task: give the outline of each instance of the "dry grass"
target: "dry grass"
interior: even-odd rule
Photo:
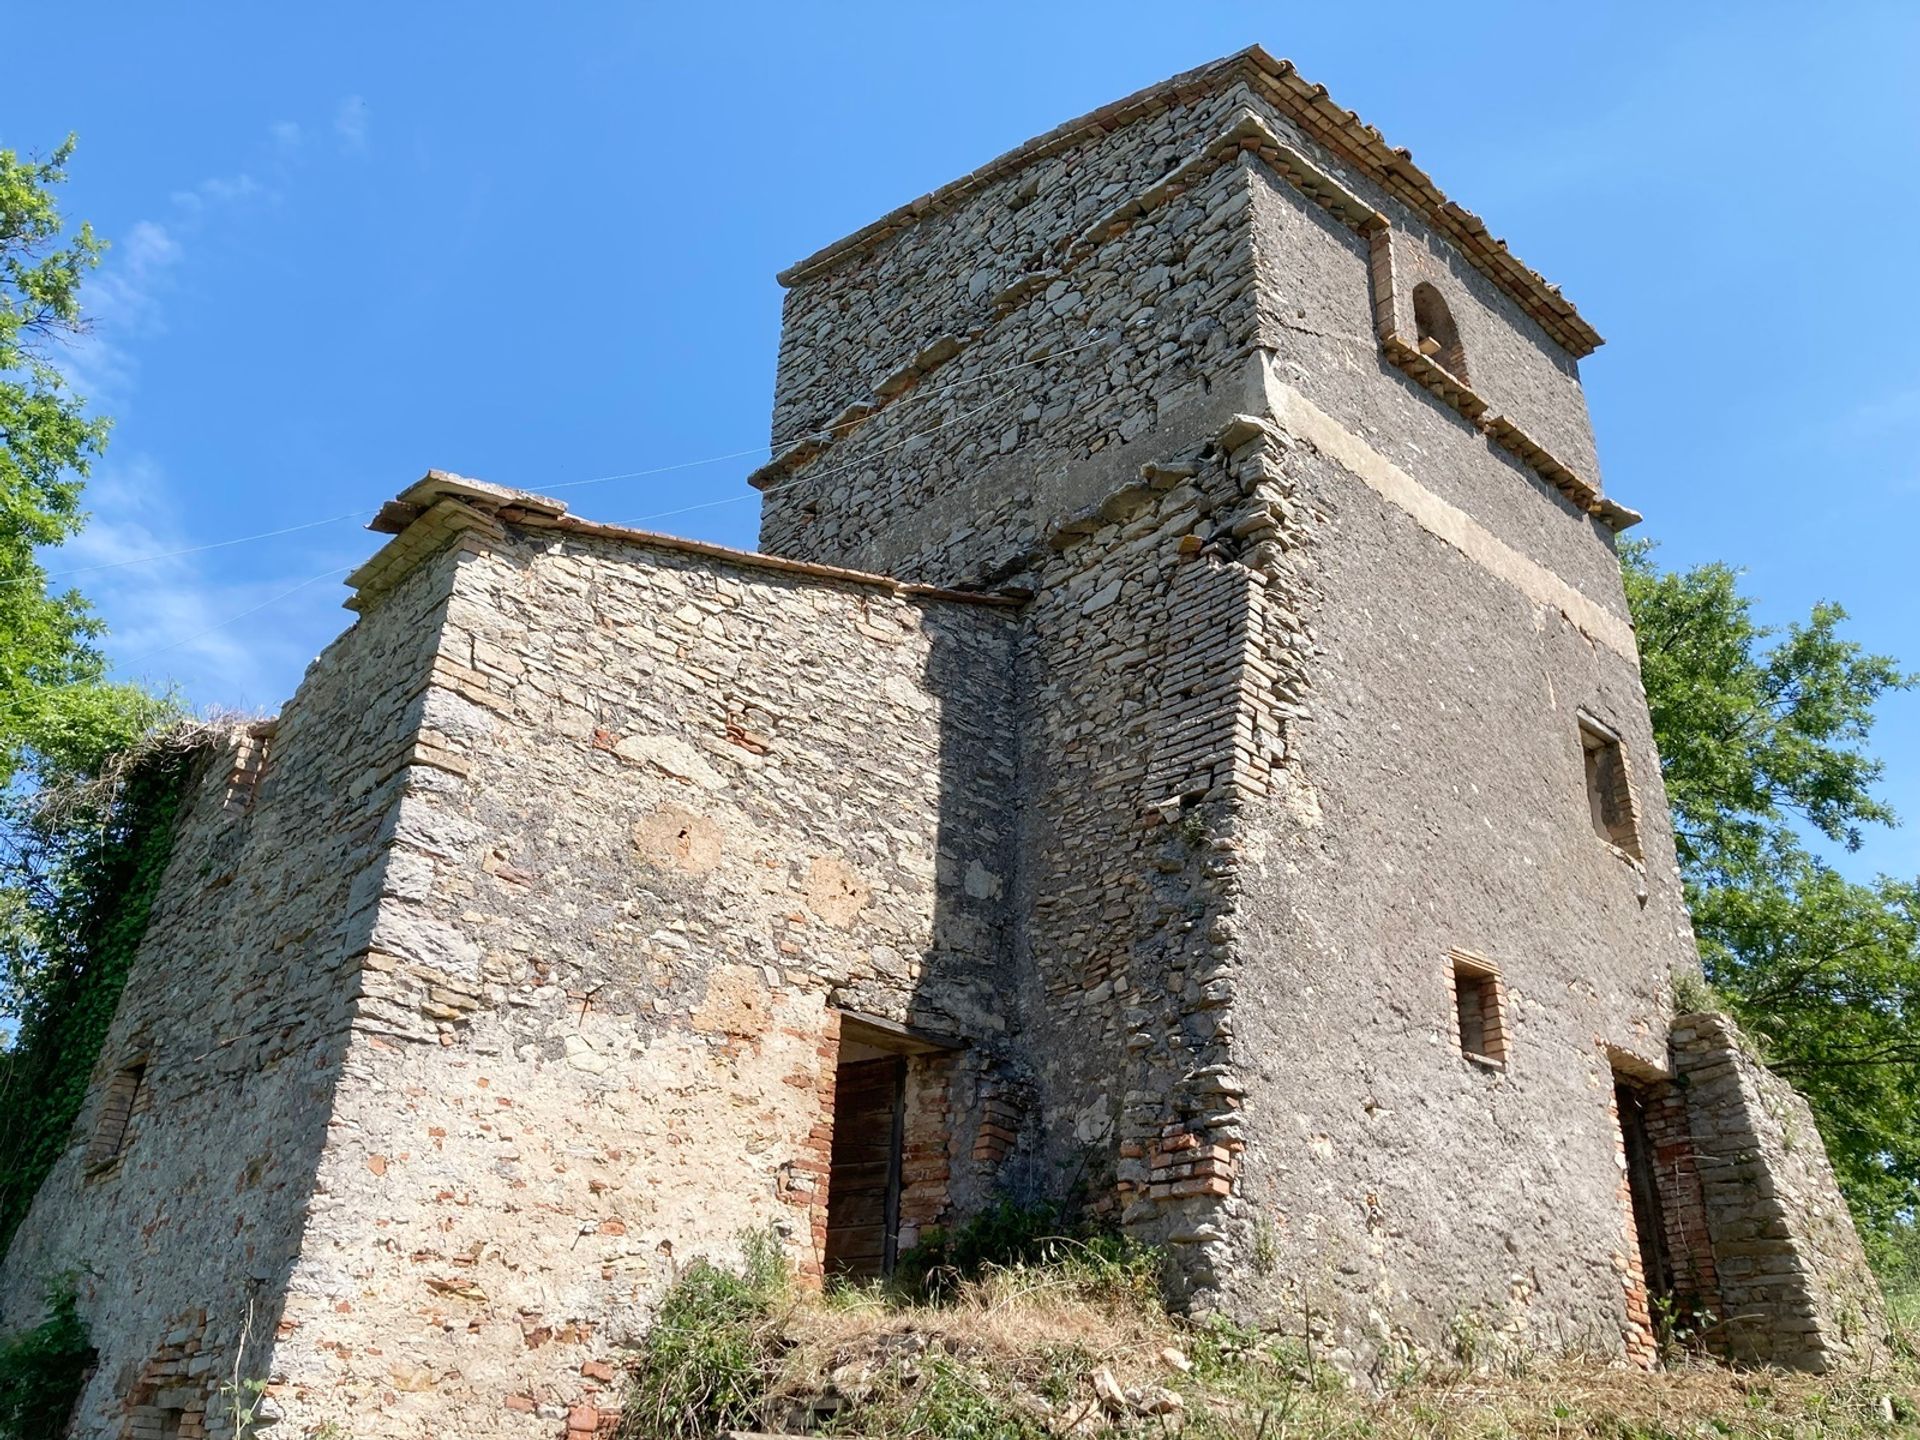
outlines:
[[[1653,1374],[1601,1362],[1569,1360],[1546,1364],[1527,1374],[1494,1378],[1436,1374],[1365,1401],[1347,1394],[1311,1413],[1323,1423],[1293,1430],[1293,1434],[1368,1435],[1387,1440],[1492,1440],[1496,1437],[1604,1437],[1608,1440],[1697,1436],[1780,1437],[1920,1434],[1920,1392],[1911,1373],[1901,1375],[1884,1368],[1855,1375],[1820,1377],[1768,1371],[1738,1371],[1708,1362],[1687,1363]]]
[[[804,1295],[793,1306],[797,1343],[789,1356],[797,1366],[817,1366],[828,1356],[899,1335],[937,1336],[954,1349],[1012,1362],[1040,1347],[1070,1346],[1106,1363],[1130,1365],[1174,1342],[1178,1334],[1170,1319],[1121,1286],[1103,1289],[1077,1275],[1047,1266],[993,1270],[979,1280],[962,1283],[951,1302],[936,1305],[903,1301],[878,1288],[842,1290],[827,1297]]]
[[[958,1286],[942,1304],[913,1303],[874,1289],[814,1295],[785,1290],[771,1299],[762,1327],[760,1426],[777,1431],[937,1440],[1043,1440],[1055,1436],[1186,1436],[1190,1440],[1603,1440],[1690,1440],[1694,1437],[1751,1437],[1755,1440],[1920,1435],[1920,1375],[1906,1361],[1856,1373],[1822,1377],[1686,1363],[1656,1375],[1597,1360],[1544,1361],[1515,1373],[1475,1373],[1458,1366],[1429,1366],[1379,1396],[1354,1389],[1291,1342],[1217,1323],[1203,1326],[1166,1315],[1136,1274],[1105,1267],[1038,1265],[997,1270]]]
[[[260,716],[216,709],[204,716],[177,716],[147,731],[134,743],[109,755],[96,775],[74,778],[62,784],[42,787],[33,798],[33,820],[44,829],[56,830],[90,816],[108,815],[132,777],[150,765],[162,764],[229,745],[237,734],[265,722]]]
[[[1122,1386],[1156,1383],[1170,1373],[1158,1352],[1180,1344],[1181,1335],[1155,1301],[1130,1285],[1050,1265],[993,1270],[980,1279],[964,1282],[942,1304],[908,1303],[875,1288],[795,1298],[781,1328],[789,1343],[770,1391],[787,1410],[822,1394],[841,1397],[847,1421],[864,1434],[937,1434],[915,1428],[907,1419],[925,1397],[915,1392],[944,1381],[964,1409],[966,1391],[977,1392],[981,1411],[1020,1411],[1040,1423],[1072,1408],[1073,1391],[1091,1389],[1090,1375],[1105,1368]]]

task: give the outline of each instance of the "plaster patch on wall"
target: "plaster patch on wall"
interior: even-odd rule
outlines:
[[[677,804],[667,803],[651,812],[634,825],[632,835],[634,848],[642,860],[696,874],[708,873],[720,864],[724,847],[722,833],[714,820]]]
[[[768,1024],[769,993],[764,977],[755,967],[735,964],[718,967],[710,978],[702,1004],[692,1013],[691,1022],[695,1031],[711,1034],[717,1033],[743,1038],[761,1034]]]
[[[872,900],[872,889],[854,869],[839,857],[825,856],[811,859],[803,893],[807,908],[828,924],[841,929],[850,928]]]

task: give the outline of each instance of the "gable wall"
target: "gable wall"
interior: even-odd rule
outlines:
[[[986,1115],[982,1084],[1010,1040],[1003,953],[1015,737],[1008,702],[1013,611],[785,574],[634,544],[511,529],[505,542],[463,558],[422,723],[429,746],[396,817],[365,1008],[349,1055],[277,1364],[291,1414],[307,1425],[333,1418],[357,1435],[551,1436],[574,1407],[610,1408],[618,1348],[640,1336],[664,1287],[696,1256],[735,1257],[743,1231],[776,1226],[793,1261],[818,1273],[838,1006],[962,1037],[937,1135],[973,1135]],[[967,1146],[916,1150],[916,1219],[937,1219],[936,1194],[975,1203],[986,1183]]]
[[[383,853],[382,826],[395,801],[403,758],[418,728],[419,702],[452,567],[445,557],[421,567],[314,661],[271,733],[257,786],[258,747],[213,755],[182,808],[171,859],[69,1149],[44,1186],[0,1269],[0,1331],[34,1321],[44,1280],[69,1270],[80,1277],[81,1311],[102,1361],[78,1409],[80,1436],[122,1436],[143,1405],[208,1409],[255,1305],[245,1374],[262,1375],[283,1289],[313,1197],[314,1179],[339,1079]],[[136,1053],[149,1061],[121,1162],[88,1179],[84,1155],[114,1073]]]

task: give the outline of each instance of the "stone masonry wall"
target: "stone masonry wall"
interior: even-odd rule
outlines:
[[[1760,1065],[1729,1020],[1711,1013],[1676,1016],[1672,1033],[1675,1069],[1681,1079],[1716,1263],[1720,1305],[1714,1343],[1735,1359],[1821,1370],[1872,1353],[1885,1343],[1890,1329],[1884,1303],[1835,1182],[1818,1130],[1806,1103],[1783,1081]]]
[[[777,1226],[795,1263],[818,1274],[839,1006],[963,1038],[940,1086],[918,1083],[907,1221],[938,1219],[941,1190],[978,1205],[985,1182],[969,1154],[926,1137],[921,1106],[967,1134],[984,1116],[978,1092],[1011,1043],[1003,964],[1014,736],[1009,701],[1012,610],[905,595],[886,583],[839,583],[589,533],[509,527],[460,559],[411,781],[396,814],[363,1006],[343,1074],[315,1204],[274,1362],[289,1415],[308,1425],[334,1419],[358,1435],[556,1436],[562,1424],[590,1430],[610,1413],[617,1348],[639,1338],[663,1289],[696,1256],[732,1257],[744,1230]]]
[[[1323,1326],[1327,1348],[1357,1368],[1388,1371],[1407,1354],[1467,1345],[1618,1349],[1635,1329],[1621,1277],[1633,1256],[1621,1189],[1610,1057],[1616,1051],[1662,1071],[1673,970],[1695,965],[1635,663],[1601,612],[1539,603],[1529,591],[1550,581],[1489,541],[1477,519],[1428,507],[1424,468],[1391,480],[1379,454],[1296,402],[1277,399],[1287,472],[1311,532],[1310,689],[1286,728],[1294,788],[1244,813],[1241,990],[1234,1053],[1246,1085],[1247,1151],[1227,1222],[1237,1252],[1227,1302]],[[1622,736],[1637,783],[1647,861],[1639,865],[1594,834],[1587,805],[1578,714],[1598,716]],[[1506,1008],[1506,1060],[1497,1066],[1463,1054],[1455,1023],[1450,952],[1479,956],[1500,974]]]
[[[1099,503],[1125,473],[1207,437],[1239,406],[1228,390],[1214,388],[1254,337],[1248,182],[1234,145],[1219,143],[1234,96],[1221,94],[1200,107],[1177,106],[1081,152],[1055,157],[951,214],[935,217],[873,253],[790,291],[775,433],[786,447],[755,479],[764,487],[762,549],[940,583],[974,584],[995,576],[1039,545],[1068,517]],[[785,417],[802,407],[827,427],[793,440]],[[920,328],[903,333],[904,316],[938,316]],[[1029,208],[1006,209],[1025,187],[1036,195]],[[971,296],[969,277],[989,276]]]
[[[1174,1247],[1178,1292],[1202,1297],[1217,1281],[1226,1235],[1215,1221],[1242,1151],[1241,1085],[1228,1058],[1235,1025],[1237,858],[1233,829],[1240,806],[1276,793],[1285,764],[1284,711],[1299,688],[1303,657],[1292,646],[1291,506],[1277,486],[1264,428],[1242,420],[1188,453],[1144,465],[1091,514],[1070,520],[1029,573],[1035,591],[1022,632],[1024,855],[1017,913],[1027,918],[1017,943],[1026,982],[1025,1025],[1037,1057],[1039,1107],[1028,1137],[1041,1164],[1032,1183],[1054,1194],[1080,1185],[1096,1210],[1112,1210],[1135,1236]]]
[[[379,832],[417,716],[445,582],[444,568],[425,566],[316,659],[277,724],[238,738],[235,752],[212,757],[181,817],[169,865],[69,1149],[43,1188],[0,1270],[0,1330],[33,1322],[44,1278],[70,1270],[81,1278],[81,1307],[101,1362],[76,1411],[82,1440],[139,1434],[167,1418],[222,1436],[216,1386],[229,1377],[250,1303],[255,1309],[243,1374],[264,1376],[281,1294],[308,1209],[358,985],[358,955],[366,947],[365,878],[378,865]],[[117,1074],[139,1059],[146,1063],[121,1152],[111,1164],[90,1168],[86,1153]]]
[[[1109,217],[1117,203],[1148,188],[1189,157],[1195,137],[1216,133],[1240,97],[1212,87],[1186,98],[1171,97],[1158,114],[1060,151],[952,206],[928,216],[865,257],[788,278],[773,419],[775,452],[842,418],[846,405],[866,395],[884,396],[887,379],[908,359],[992,322],[1056,260],[1068,239],[1085,234]],[[1056,306],[1052,295],[1036,311],[1066,315],[1080,305]],[[934,384],[951,383],[944,372]]]
[[[1259,264],[1260,341],[1275,375],[1385,457],[1409,471],[1441,499],[1467,512],[1502,542],[1548,569],[1596,602],[1625,614],[1610,530],[1583,513],[1526,465],[1491,443],[1475,426],[1388,359],[1375,332],[1374,298],[1381,287],[1372,275],[1370,243],[1287,182],[1263,168],[1256,170],[1251,221]],[[1467,347],[1475,390],[1522,419],[1553,451],[1597,484],[1598,477],[1584,401],[1573,364],[1474,272],[1441,274],[1415,259],[1429,256],[1430,234],[1389,200],[1348,174],[1357,192],[1380,204],[1394,222],[1388,238],[1394,262],[1393,297],[1404,311],[1414,282],[1432,273],[1446,295]],[[1410,313],[1399,321],[1406,334],[1413,333]]]
[[[1611,562],[1581,526],[1555,525],[1539,506],[1512,503],[1517,491],[1539,489],[1570,514],[1580,513],[1509,450],[1530,445],[1597,487],[1597,464],[1575,362],[1515,301],[1441,239],[1427,218],[1306,132],[1248,80],[1217,79],[1212,97],[1177,87],[1124,126],[1043,153],[870,247],[790,273],[772,464],[764,468],[763,549],[945,581],[977,582],[1103,494],[1102,451],[1154,435],[1153,453],[1168,454],[1250,407],[1234,362],[1255,345],[1279,356],[1287,377],[1348,424],[1402,456],[1433,443],[1482,496],[1499,495],[1496,532],[1554,548],[1547,562],[1604,597]],[[1413,334],[1410,292],[1422,280],[1440,285],[1459,321],[1480,391],[1515,434],[1504,450],[1452,416],[1435,425],[1423,386],[1384,353],[1375,324]],[[1385,256],[1385,286],[1369,285],[1376,247]]]
[[[1026,970],[1025,1029],[1033,1040],[1040,1100],[1029,1134],[1043,1163],[1036,1186],[1052,1194],[1083,1184],[1097,1209],[1120,1211],[1144,1234],[1164,1239],[1161,1207],[1147,1200],[1152,1159],[1188,1123],[1216,1117],[1229,1103],[1218,1094],[1181,1093],[1183,1082],[1208,1069],[1218,1057],[1211,1017],[1186,996],[1215,982],[1223,897],[1209,819],[1230,789],[1234,697],[1244,647],[1247,577],[1217,554],[1201,554],[1223,475],[1219,461],[1178,468],[1139,488],[1130,505],[1110,505],[1106,524],[1075,541],[1046,569],[1022,631],[1022,689],[1029,721],[1021,768],[1027,797],[1022,849],[1032,862],[1022,875],[1020,953]],[[1181,1197],[1160,1186],[1164,1201],[1204,1200],[1226,1182],[1211,1175],[1184,1177]],[[1226,1144],[1228,1125],[1216,1136],[1198,1122],[1194,1138]]]

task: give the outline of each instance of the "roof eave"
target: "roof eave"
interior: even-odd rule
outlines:
[[[1480,217],[1449,199],[1403,148],[1390,147],[1377,130],[1330,99],[1326,87],[1303,80],[1292,63],[1254,45],[1147,87],[1065,123],[1010,150],[965,175],[907,203],[786,268],[775,277],[785,288],[796,286],[974,192],[1053,153],[1124,127],[1150,111],[1245,77],[1255,78],[1266,97],[1317,140],[1350,162],[1454,241],[1463,257],[1507,293],[1558,343],[1579,359],[1605,342],[1560,290],[1514,256],[1505,241],[1493,236]]]

